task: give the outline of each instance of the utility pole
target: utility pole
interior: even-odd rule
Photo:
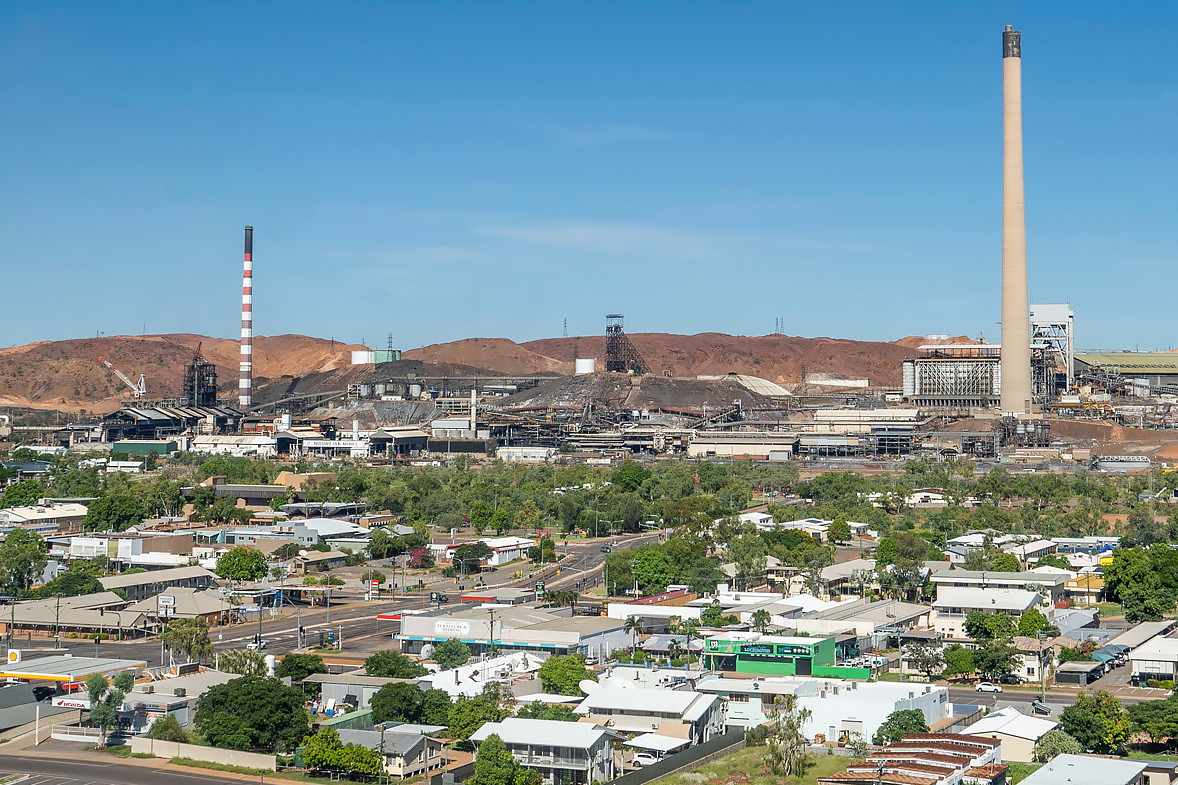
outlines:
[[[489,608],[488,611],[490,618],[488,654],[489,656],[493,656],[494,648],[494,612],[495,612],[493,608]]]
[[[60,647],[59,623],[60,613],[60,606],[61,594],[57,592],[56,597],[55,626],[54,635],[55,640],[55,644],[54,648],[56,649]]]

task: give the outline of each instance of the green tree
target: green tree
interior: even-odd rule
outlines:
[[[335,728],[325,728],[314,734],[304,738],[302,756],[308,769],[314,771],[325,771],[352,775],[375,776],[380,773],[381,763],[379,752],[355,743],[343,744]]]
[[[111,684],[103,674],[93,674],[85,680],[85,684],[90,704],[90,722],[99,728],[101,733],[101,746],[106,746],[107,730],[117,724],[119,710],[127,693],[134,688],[134,676],[129,671],[118,675]]]
[[[266,676],[268,671],[264,655],[258,651],[247,649],[235,649],[218,653],[218,669],[223,672],[236,674],[244,676]]]
[[[873,738],[873,743],[878,745],[899,742],[908,736],[929,733],[929,728],[924,714],[920,709],[893,710],[879,727]]]
[[[1036,569],[1040,567],[1053,567],[1061,569],[1069,570],[1073,569],[1065,557],[1057,554],[1049,554],[1038,559],[1035,565]]]
[[[624,633],[632,635],[632,645],[631,652],[636,652],[638,637],[644,633],[644,626],[642,620],[636,616],[628,616],[623,627]]]
[[[492,734],[480,744],[475,760],[473,775],[466,781],[471,785],[514,785],[516,772],[519,764],[498,735]]]
[[[597,681],[597,674],[586,666],[582,656],[575,654],[566,656],[551,656],[542,665],[539,671],[542,687],[545,692],[564,695],[583,696],[584,694],[578,685],[585,680]]]
[[[974,673],[976,669],[973,650],[965,648],[957,644],[946,647],[944,654],[945,664],[944,675],[949,676],[966,675]]]
[[[255,581],[259,580],[267,574],[268,564],[266,556],[260,551],[244,546],[238,546],[222,553],[217,559],[215,571],[218,576],[227,580],[238,582]]]
[[[1059,630],[1047,620],[1046,616],[1037,609],[1032,608],[1021,616],[1017,626],[1019,635],[1030,637],[1035,637],[1040,633],[1053,637],[1059,635]]]
[[[1097,752],[1115,752],[1121,749],[1129,737],[1130,729],[1129,719],[1119,701],[1104,690],[1093,693],[1080,693],[1072,705],[1064,708],[1059,715],[1060,728],[1074,738],[1085,750]]]
[[[291,751],[308,732],[308,718],[304,703],[305,697],[298,687],[288,687],[275,679],[252,676],[243,676],[212,687],[198,700],[195,716],[195,726],[211,746],[264,751]]]
[[[150,739],[180,743],[190,743],[190,736],[174,715],[170,714],[157,718],[153,721],[145,736]]]
[[[141,523],[146,516],[144,507],[138,495],[129,491],[118,491],[106,495],[90,503],[83,524],[85,531],[121,531],[130,526]]]
[[[1034,746],[1033,757],[1034,761],[1043,763],[1049,761],[1060,754],[1080,754],[1084,751],[1079,742],[1059,727],[1056,727],[1044,734]]]
[[[501,507],[492,514],[489,524],[496,532],[500,537],[506,534],[512,529],[512,518],[510,514],[506,509]]]
[[[529,703],[520,708],[515,716],[527,719],[538,719],[573,722],[577,722],[580,717],[572,707],[564,704],[548,704],[538,700]]]
[[[301,682],[312,674],[323,673],[328,673],[329,669],[320,656],[315,654],[287,653],[275,667],[275,678],[281,679],[288,677],[294,682]]]
[[[994,558],[991,564],[991,570],[1001,572],[1017,572],[1021,571],[1021,565],[1018,559],[1014,554],[1008,553],[1001,553]]]
[[[828,539],[832,542],[838,544],[845,543],[851,540],[852,536],[851,528],[847,522],[840,518],[836,518],[831,523],[828,530]]]
[[[974,652],[974,662],[976,671],[982,675],[993,680],[1014,670],[1021,660],[1022,656],[1019,650],[1009,644],[1006,639],[997,638],[984,641]]]
[[[893,564],[896,558],[896,546],[893,537],[881,537],[876,548],[876,563],[877,569],[881,569],[889,565]]]
[[[414,684],[407,682],[393,682],[383,685],[370,699],[373,722],[378,723],[394,720],[404,722],[419,722],[423,711],[424,692]]]
[[[772,616],[770,612],[764,608],[760,608],[752,614],[750,621],[752,628],[759,632],[764,633],[772,622]]]
[[[26,479],[15,483],[7,487],[0,495],[0,508],[6,508],[32,505],[45,496],[46,492],[44,487],[38,480]]]
[[[493,554],[492,550],[482,541],[470,543],[464,543],[455,549],[452,560],[455,567],[465,574],[477,573],[480,569],[482,562]]]
[[[81,572],[70,571],[60,574],[41,588],[38,593],[43,597],[53,597],[59,595],[63,597],[70,597],[101,592],[104,590],[100,581],[92,575]]]
[[[21,528],[11,530],[0,545],[0,578],[6,586],[19,591],[27,590],[44,570],[47,563],[47,549],[44,540],[37,534]]]
[[[651,472],[638,463],[631,461],[625,461],[613,470],[610,480],[613,486],[623,493],[631,493],[639,490],[647,479],[651,476]]]
[[[805,738],[804,729],[811,715],[810,711],[799,706],[796,695],[777,695],[769,712],[770,719],[766,733],[767,762],[772,773],[778,776],[795,778],[804,775],[811,763],[805,751]]]
[[[213,647],[209,637],[209,630],[207,620],[202,617],[173,619],[169,621],[162,635],[163,642],[170,650],[181,652],[191,661],[205,658],[212,654]]]
[[[401,653],[393,650],[383,650],[370,655],[365,661],[365,672],[370,676],[381,678],[393,678],[410,679],[425,675],[428,671],[423,665]]]
[[[768,550],[763,539],[753,530],[736,537],[729,541],[728,546],[729,553],[736,565],[737,578],[741,585],[747,587],[762,580],[766,571]]]
[[[487,722],[499,722],[513,713],[514,707],[510,693],[505,693],[497,681],[486,684],[481,695],[473,697],[460,696],[451,706],[449,727],[450,737],[461,742],[461,746],[469,748],[468,741],[471,735]]]
[[[451,697],[442,689],[429,689],[423,693],[421,715],[419,721],[424,724],[449,726],[449,716],[452,705]]]
[[[437,644],[434,649],[433,658],[442,669],[446,670],[458,667],[467,663],[471,656],[471,648],[456,638],[451,638]]]
[[[1152,743],[1173,746],[1178,742],[1178,696],[1172,695],[1164,700],[1147,701],[1129,705],[1126,709],[1128,718],[1134,731],[1148,736]]]
[[[904,658],[911,667],[922,673],[930,680],[944,671],[947,665],[945,654],[939,646],[928,644],[913,644],[904,649]]]

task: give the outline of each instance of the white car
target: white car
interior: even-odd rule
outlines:
[[[975,691],[989,693],[1003,693],[1003,687],[999,685],[989,682],[981,682],[975,686]]]
[[[635,767],[649,766],[657,763],[658,759],[653,753],[643,752],[639,752],[632,755],[631,764]]]
[[[267,644],[266,640],[262,640],[258,641],[252,641],[246,644],[246,649],[251,650],[259,651],[265,649]]]

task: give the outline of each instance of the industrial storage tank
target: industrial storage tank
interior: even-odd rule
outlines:
[[[581,375],[594,374],[596,371],[596,358],[577,358],[575,361],[575,375]]]

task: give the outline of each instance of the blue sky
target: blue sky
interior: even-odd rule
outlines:
[[[768,333],[782,316],[787,334],[875,339],[939,332],[997,337],[1000,274],[1001,30],[1008,23],[1023,31],[1027,207],[1032,302],[1072,302],[1081,347],[1163,349],[1172,345],[1171,294],[1177,236],[1175,35],[1178,6],[1135,3],[1130,15],[1101,3],[547,2],[532,3],[134,3],[0,3],[0,304],[0,344],[117,333],[188,331],[230,337],[237,333],[242,225],[255,225],[255,330],[260,334],[301,333],[384,346],[389,331],[402,348],[472,336],[541,337],[602,333],[606,312],[624,312],[628,331]]]

